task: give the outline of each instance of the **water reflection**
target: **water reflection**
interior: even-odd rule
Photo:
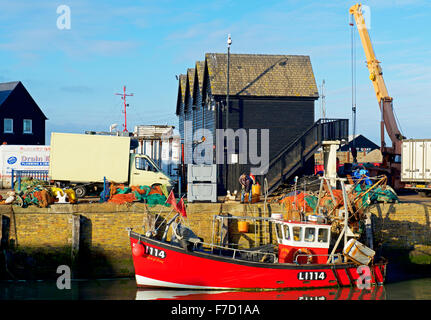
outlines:
[[[373,287],[369,290],[360,290],[356,288],[335,288],[300,290],[248,292],[240,291],[221,291],[173,290],[149,290],[137,289],[135,279],[125,279],[87,280],[72,280],[71,290],[58,290],[55,281],[0,281],[0,300],[136,300],[257,300],[431,300],[431,278],[423,278],[389,283],[382,286]]]
[[[134,300],[136,295],[136,283],[134,279],[126,279],[72,280],[70,289],[58,289],[55,281],[0,281],[0,300]]]
[[[138,290],[136,294],[136,300],[386,300],[386,293],[383,286],[370,287],[370,290],[361,290],[357,288],[330,288],[320,289],[298,290],[276,291],[209,291],[173,290]]]

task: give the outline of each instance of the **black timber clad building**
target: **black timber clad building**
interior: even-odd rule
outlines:
[[[0,83],[0,143],[5,143],[15,145],[45,145],[45,122],[47,118],[26,89],[20,81],[12,82]]]
[[[376,149],[380,149],[380,147],[376,144],[367,138],[362,135],[357,135],[353,138],[349,139],[349,143],[344,145],[340,147],[339,151],[349,151],[354,147],[356,148],[358,152],[369,152]]]
[[[309,56],[287,55],[231,54],[230,59],[229,86],[229,118],[228,128],[235,130],[242,128],[247,129],[269,129],[269,161],[286,146],[304,133],[314,122],[314,102],[319,96]],[[194,67],[179,77],[178,95],[176,113],[179,118],[179,128],[183,149],[183,161],[185,161],[184,155],[193,151],[193,142],[186,140],[191,138],[185,132],[185,121],[192,121],[193,134],[200,128],[206,128],[212,132],[214,144],[216,140],[216,129],[226,129],[227,67],[227,54],[215,53],[206,53],[204,61],[197,61]],[[246,171],[257,165],[230,164],[226,165],[218,165],[218,195],[224,195],[228,189],[232,192],[240,189],[238,178],[241,172]],[[305,165],[312,174],[314,166],[314,159]],[[256,176],[257,180],[262,184],[264,176]],[[258,152],[260,152],[260,130],[258,136]],[[214,151],[213,164],[216,159]],[[236,151],[239,149],[237,140]],[[184,169],[183,176],[187,173]]]

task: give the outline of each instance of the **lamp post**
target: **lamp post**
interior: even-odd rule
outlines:
[[[229,78],[230,58],[230,46],[232,42],[230,34],[228,34],[227,45],[228,45],[227,50],[227,85],[226,106],[226,121],[225,130],[228,129],[229,123]],[[225,155],[226,153],[225,173],[225,182],[226,190],[228,187],[228,162],[227,145],[228,141],[226,141],[226,150]]]
[[[227,45],[228,43],[227,52],[227,87],[226,106],[226,128],[224,129],[227,129],[229,125],[229,86],[230,60],[230,46],[232,42],[230,34],[228,36]]]

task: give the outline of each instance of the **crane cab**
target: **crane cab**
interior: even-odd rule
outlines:
[[[331,230],[331,225],[323,224],[319,224],[314,222],[278,221],[275,224],[276,235],[278,244],[278,255],[280,263],[316,264],[326,263],[328,256],[328,251],[330,242]]]

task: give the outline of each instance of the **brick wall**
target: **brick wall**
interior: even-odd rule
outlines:
[[[401,203],[399,204],[381,204],[373,206],[371,210],[375,242],[380,253],[388,258],[392,265],[401,266],[406,274],[417,274],[422,273],[429,276],[429,267],[431,263],[431,230],[430,219],[431,205],[424,203]]]
[[[72,267],[72,271],[78,277],[134,276],[134,271],[129,240],[126,228],[131,226],[135,232],[143,232],[142,227],[145,223],[147,208],[144,204],[138,203],[131,205],[119,205],[107,203],[103,204],[54,205],[49,208],[38,208],[33,206],[26,208],[13,207],[13,213],[8,206],[0,206],[1,215],[10,220],[9,241],[14,246],[14,250],[23,256],[22,269],[18,268],[16,276],[47,278],[56,277],[56,268],[63,263]],[[244,211],[245,206],[240,206],[236,203],[230,204],[203,204],[195,203],[188,205],[187,216],[187,223],[197,235],[203,238],[205,242],[210,243],[213,229],[213,214],[224,214],[254,216],[263,216],[263,204],[253,204],[253,210]],[[262,228],[256,229],[252,224],[248,233],[242,234],[237,231],[237,227],[234,222],[229,228],[229,241],[239,243],[239,247],[249,247],[262,242]],[[169,207],[157,206],[149,209],[150,214],[160,213],[162,217],[171,216]],[[77,239],[73,238],[74,217],[78,219],[79,225],[79,234]],[[271,204],[271,212],[281,212],[282,208],[277,204]],[[79,256],[72,256],[72,247],[78,243]],[[33,275],[23,270],[31,267]],[[214,233],[219,235],[219,230],[215,224]]]
[[[431,246],[431,226],[430,222],[431,204],[417,203],[410,203],[386,204],[385,203],[374,205],[371,209],[375,240],[390,248],[410,249],[418,245],[422,245]]]

